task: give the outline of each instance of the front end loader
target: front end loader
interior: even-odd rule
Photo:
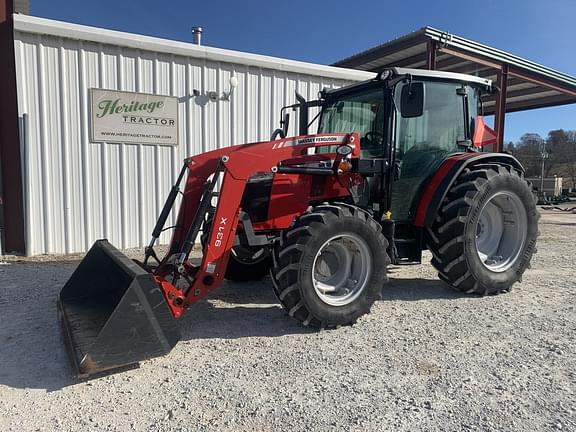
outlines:
[[[58,305],[68,347],[80,376],[84,376],[165,354],[170,351],[180,337],[175,319],[181,317],[185,310],[219,286],[225,276],[228,260],[240,229],[243,237],[249,236],[250,247],[267,246],[274,236],[291,225],[294,218],[305,213],[311,199],[306,197],[310,190],[310,175],[322,177],[327,187],[314,198],[321,202],[347,197],[349,186],[355,182],[355,175],[347,171],[350,163],[344,156],[331,153],[307,156],[308,148],[338,146],[353,156],[359,154],[358,134],[322,134],[236,146],[207,153],[187,159],[161,213],[143,262],[137,263],[127,258],[106,240],[97,241],[61,291]],[[282,179],[272,186],[272,199],[278,208],[266,222],[260,223],[257,235],[250,220],[243,211],[240,204],[250,177],[265,172],[281,175]],[[169,252],[163,259],[158,259],[153,247],[163,228],[175,200],[179,185],[187,171],[188,173],[180,211]],[[213,222],[210,231],[205,231],[206,243],[202,260],[199,266],[192,265],[188,258],[209,214]],[[301,165],[311,159],[317,167],[309,168]],[[216,192],[218,180],[222,182],[220,190]],[[213,198],[219,203],[212,207]]]
[[[275,131],[270,141],[232,146],[187,158],[158,218],[142,262],[129,260],[104,239],[96,242],[59,294],[58,308],[68,349],[79,376],[87,376],[169,353],[180,338],[177,321],[188,308],[208,295],[226,279],[242,281],[257,279],[269,273],[275,294],[286,313],[303,324],[319,329],[350,325],[370,310],[387,279],[387,265],[420,262],[423,249],[430,249],[440,278],[456,289],[482,295],[507,291],[520,279],[534,252],[537,232],[537,213],[520,164],[510,155],[477,151],[485,144],[494,142],[492,131],[482,122],[481,96],[492,90],[490,81],[464,75],[394,68],[367,82],[323,93],[318,101],[306,101],[298,95],[298,103],[282,110],[299,110],[300,136],[286,138],[289,116],[283,115],[283,128]],[[158,258],[154,248],[184,182],[183,197],[167,254]],[[318,134],[308,134],[308,107],[321,106]],[[202,243],[202,260],[197,266],[188,259],[197,240]]]

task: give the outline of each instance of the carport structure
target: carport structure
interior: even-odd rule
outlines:
[[[498,138],[498,152],[503,148],[505,113],[576,103],[576,78],[492,47],[439,30],[429,27],[425,27],[418,30],[334,63],[333,66],[344,67],[376,72],[391,67],[421,68],[470,74],[490,79],[499,87],[500,91],[483,99],[484,115],[494,115],[494,125]]]

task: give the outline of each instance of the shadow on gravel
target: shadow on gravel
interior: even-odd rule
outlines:
[[[385,285],[382,291],[382,301],[411,301],[435,299],[456,299],[465,297],[471,296],[451,288],[445,283],[436,279],[424,279],[420,278],[408,279],[398,279],[390,278],[389,283]]]
[[[268,307],[258,306],[253,307],[242,305],[220,307],[208,302],[203,302],[195,308],[190,310],[186,316],[181,319],[182,340],[211,339],[232,339],[250,337],[275,337],[293,334],[315,333],[316,330],[304,327],[288,316],[279,305],[272,305]]]
[[[543,221],[539,223],[545,225],[566,226],[576,226],[576,222],[558,222]]]
[[[184,339],[232,339],[246,337],[273,337],[291,334],[313,333],[317,330],[304,327],[289,317],[280,306],[272,290],[272,282],[266,277],[263,281],[248,283],[226,283],[211,296],[207,302],[200,303],[191,308],[181,320],[181,329]],[[413,301],[435,299],[451,300],[470,296],[453,289],[438,279],[397,279],[391,278],[389,283],[384,286],[382,292],[382,301]]]
[[[236,283],[226,282],[205,301],[191,307],[187,313],[180,321],[183,340],[196,339],[233,339],[247,337],[274,337],[292,334],[314,333],[315,330],[304,327],[288,316],[279,304],[273,292],[272,283],[268,277],[261,281],[242,283]]]
[[[56,310],[56,297],[78,263],[11,263],[0,267],[0,387],[5,386],[24,389],[41,389],[53,391],[82,382],[76,378],[65,349]],[[276,301],[270,281],[265,279],[254,283],[225,283],[205,301],[193,306],[179,322],[183,340],[219,339],[230,339],[256,336],[271,337],[314,332],[301,326],[286,315]],[[98,377],[108,375],[104,373]]]
[[[76,265],[69,263],[13,263],[0,266],[0,385],[18,388],[42,389],[54,391],[77,383],[64,346],[56,310],[56,297]],[[226,282],[207,299],[192,307],[180,321],[182,340],[229,339],[252,337],[275,337],[293,334],[315,333],[313,329],[305,328],[288,316],[279,305],[272,289],[271,281],[266,278],[261,281],[249,283],[234,283]],[[411,301],[425,299],[454,299],[463,296],[437,280],[392,278],[383,290],[383,301]]]
[[[273,291],[273,286],[270,277],[267,276],[261,280],[245,282],[232,282],[225,280],[222,285],[215,290],[208,298],[212,300],[219,300],[235,304],[261,304],[265,305],[276,304],[279,303]]]

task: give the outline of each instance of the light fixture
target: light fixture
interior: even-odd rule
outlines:
[[[229,84],[230,82],[230,88],[228,92],[224,92],[221,97],[220,100],[227,101],[229,101],[231,95],[233,91],[238,85],[238,81],[236,77],[231,75],[230,79]]]
[[[228,91],[224,92],[220,95],[215,91],[210,91],[205,93],[205,94],[209,101],[213,102],[222,101],[229,101],[232,94],[234,90],[238,85],[238,80],[235,76],[231,76],[229,81],[230,87]],[[198,97],[202,96],[201,90],[195,89],[193,91],[193,97]]]

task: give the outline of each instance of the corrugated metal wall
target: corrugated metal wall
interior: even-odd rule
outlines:
[[[206,51],[198,57],[147,50],[140,37],[138,50],[119,38],[117,45],[88,40],[71,39],[61,36],[29,31],[32,24],[19,25],[23,17],[16,21],[15,41],[20,115],[26,119],[26,133],[23,137],[27,220],[27,254],[32,255],[46,253],[68,253],[85,251],[97,238],[107,238],[119,248],[141,247],[147,243],[154,223],[184,158],[201,152],[234,144],[268,139],[272,130],[278,127],[280,107],[294,102],[294,90],[313,99],[323,87],[341,86],[351,80],[338,79],[319,76],[317,65],[310,65],[311,74],[297,73],[256,66],[253,58],[250,66],[222,61],[226,56],[219,50],[218,61],[212,61]],[[91,87],[177,96],[179,100],[180,147],[89,142],[89,91]],[[230,76],[235,76],[239,83],[229,101],[210,102],[205,96],[191,97],[196,88],[203,96],[209,91],[228,91]],[[161,243],[169,242],[169,231],[161,237]],[[293,117],[291,130],[294,134],[298,123]],[[93,28],[94,35],[105,31]],[[168,223],[174,224],[174,213]]]

